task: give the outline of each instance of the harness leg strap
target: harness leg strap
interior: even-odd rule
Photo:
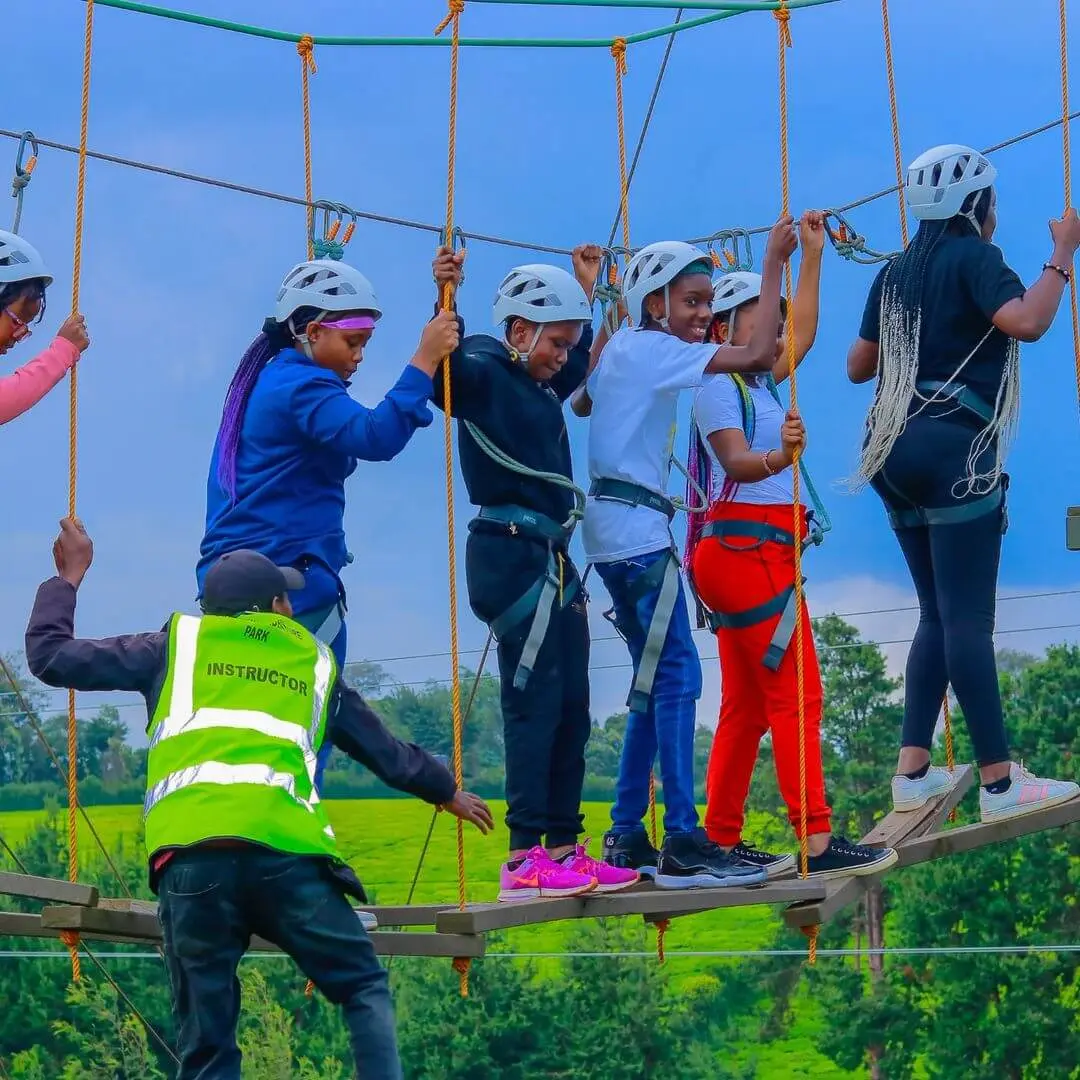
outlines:
[[[766,668],[772,671],[777,671],[791,642],[799,615],[796,609],[796,594],[793,586],[786,590],[787,598],[782,613],[766,651],[762,662]]]
[[[668,552],[668,557],[654,565],[639,579],[633,592],[635,601],[656,586],[657,568],[663,567],[659,596],[648,629],[640,663],[627,703],[629,710],[643,714],[647,710],[659,661],[678,597],[679,570],[677,560],[673,552]]]

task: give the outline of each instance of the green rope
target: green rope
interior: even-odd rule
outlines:
[[[255,26],[137,2],[133,0],[95,0],[96,5],[164,18],[272,40],[298,43],[304,35]],[[738,9],[720,11],[692,20],[624,37],[628,44],[639,43],[724,19],[753,10],[772,10],[780,7],[779,0],[763,0],[757,3],[746,0],[730,0],[729,9],[738,1]],[[610,48],[615,38],[556,39],[474,38],[461,37],[458,43],[464,47],[585,48]],[[355,46],[450,47],[450,37],[383,37],[313,36],[312,41],[318,46]],[[838,0],[787,0],[785,7],[791,9],[824,5]],[[716,9],[718,4],[685,5]],[[680,5],[663,3],[663,7]]]
[[[494,462],[512,472],[529,478],[543,480],[570,491],[574,497],[575,505],[563,527],[570,530],[584,515],[586,500],[585,492],[566,477],[560,474],[536,470],[524,465],[508,455],[492,442],[483,431],[470,421],[462,421],[466,429],[482,451]]]

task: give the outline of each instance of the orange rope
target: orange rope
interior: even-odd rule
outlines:
[[[77,176],[72,283],[72,315],[79,313],[84,219],[89,111],[92,59],[94,0],[86,0],[78,167]],[[77,781],[78,749],[75,692],[68,690],[67,756],[67,784],[69,855],[68,875],[71,882],[77,881],[78,873],[78,833],[77,824],[78,792]],[[70,371],[69,394],[69,483],[68,514],[74,518],[76,513],[78,428],[78,365],[73,365]],[[73,980],[82,978],[78,934],[70,933],[62,937],[70,952]]]
[[[1061,80],[1063,119],[1062,130],[1063,142],[1064,197],[1066,211],[1072,207],[1070,119],[1068,115],[1070,95],[1069,90],[1067,22],[1067,0],[1059,0],[1060,46]],[[1078,399],[1080,397],[1080,318],[1078,314],[1077,292],[1075,275],[1071,275],[1069,283],[1071,316]]]
[[[947,690],[943,700],[944,732],[947,766],[951,774],[955,770],[955,757],[951,717],[951,712]],[[956,809],[954,808],[948,815],[949,822],[956,822]]]
[[[816,965],[818,940],[820,929],[820,924],[815,924],[808,927],[803,927],[802,931],[808,940],[808,956],[807,963],[811,966]]]
[[[806,718],[803,614],[802,555],[800,540],[803,534],[803,518],[801,509],[799,453],[792,463],[794,535],[797,539],[794,549],[794,594],[796,617],[794,640],[797,683],[800,795],[800,823],[799,836],[801,877],[808,876],[808,802],[806,748]],[[782,214],[790,213],[790,174],[786,51],[791,47],[790,12],[783,4],[773,12],[778,25],[778,51]],[[797,395],[795,338],[790,326],[786,335],[791,409],[797,410]],[[793,289],[791,264],[789,259],[785,266],[785,291],[789,319],[791,318]]]
[[[301,64],[305,184],[305,196],[307,204],[307,248],[309,261],[314,257],[313,235],[314,221],[310,109],[309,76],[318,72],[314,56],[314,39],[309,35],[303,35],[296,48]]]
[[[453,767],[457,788],[461,789],[463,781],[463,733],[459,657],[454,500],[454,477],[450,366],[450,357],[445,357],[442,367],[444,410],[444,442],[450,622],[451,699],[453,734]],[[453,246],[459,53],[460,49],[460,17],[464,9],[464,0],[449,0],[448,14],[435,30],[436,36],[451,25],[448,151],[445,242]],[[459,817],[456,822],[459,909],[464,910],[466,903],[466,881],[463,824]],[[459,976],[459,989],[462,997],[468,997],[469,958],[456,958],[452,963]],[[448,282],[443,289],[441,301],[443,311],[450,312],[454,307],[454,286]]]
[[[657,953],[658,963],[663,964],[666,960],[664,941],[666,933],[670,927],[670,919],[661,919],[656,923],[657,939]]]

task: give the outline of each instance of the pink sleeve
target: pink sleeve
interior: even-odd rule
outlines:
[[[80,354],[75,345],[63,338],[57,337],[48,348],[12,374],[0,379],[0,425],[9,422],[28,410],[45,396],[65,375],[79,358]]]

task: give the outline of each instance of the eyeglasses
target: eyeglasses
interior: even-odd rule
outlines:
[[[28,338],[32,335],[32,331],[28,323],[15,314],[10,308],[4,308],[3,312],[12,322],[14,329],[12,340],[16,343]]]

